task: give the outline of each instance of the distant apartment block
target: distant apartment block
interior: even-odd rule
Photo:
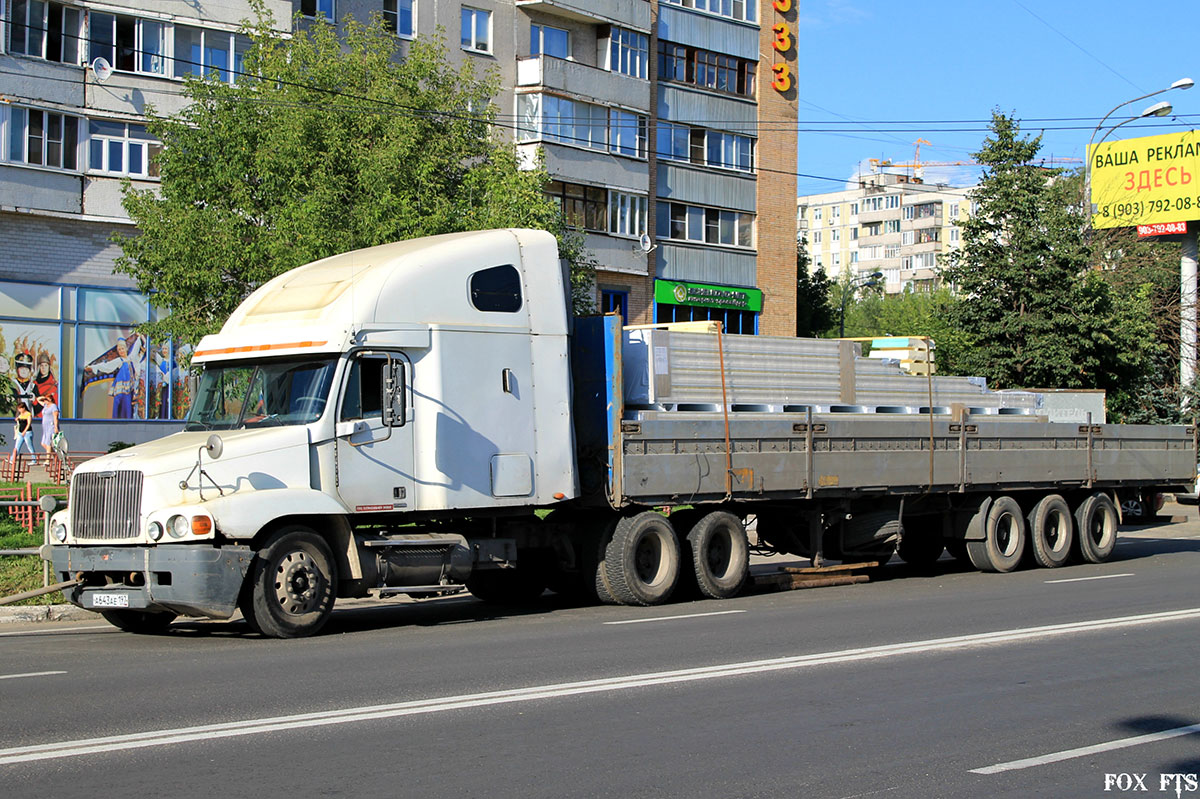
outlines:
[[[909,287],[928,287],[937,283],[940,258],[960,245],[960,229],[956,223],[965,220],[971,212],[970,188],[954,188],[926,184],[910,176],[882,172],[865,176],[858,187],[834,192],[802,196],[797,199],[798,235],[810,260],[810,269],[821,267],[835,280],[846,274],[855,277],[881,272],[886,293],[898,293]]]

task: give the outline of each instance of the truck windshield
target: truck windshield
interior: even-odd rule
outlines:
[[[325,408],[336,361],[329,359],[282,360],[254,363],[213,364],[205,367],[184,428],[189,431],[303,424],[318,420]]]

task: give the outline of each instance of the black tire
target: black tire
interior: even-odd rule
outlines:
[[[102,610],[100,615],[112,625],[123,631],[138,634],[147,634],[151,635],[164,633],[172,622],[177,618],[177,614],[170,612],[162,612],[122,609]]]
[[[1083,560],[1090,563],[1101,563],[1107,561],[1115,548],[1118,531],[1118,515],[1117,508],[1106,494],[1097,492],[1086,498],[1075,511],[1078,551]]]
[[[477,570],[472,572],[465,582],[468,591],[474,596],[482,601],[495,604],[508,605],[528,604],[541,597],[547,587],[544,571],[538,568],[536,563],[522,564],[530,556],[520,555],[515,568]]]
[[[613,598],[620,604],[645,606],[661,604],[671,596],[679,577],[680,567],[680,545],[671,524],[666,517],[652,511],[645,511],[631,517],[622,517],[616,524],[605,551],[605,558],[598,576]]]
[[[329,547],[323,538],[308,527],[292,526],[277,531],[257,553],[247,578],[250,582],[241,609],[251,627],[270,637],[281,638],[309,637],[319,631],[329,619],[335,601],[336,565]]]
[[[744,526],[738,517],[726,511],[716,511],[702,517],[687,534],[689,558],[696,584],[703,596],[715,599],[725,599],[735,596],[740,592],[749,576],[749,546]]]
[[[1024,514],[1015,499],[1002,495],[991,504],[984,526],[985,541],[967,541],[967,551],[972,564],[981,571],[1006,573],[1015,570],[1019,565],[1025,552],[1027,540]]]
[[[1043,496],[1027,516],[1029,545],[1034,561],[1040,566],[1050,568],[1060,567],[1067,562],[1071,554],[1075,536],[1074,520],[1067,502],[1058,494]]]
[[[929,567],[938,561],[946,548],[940,536],[924,529],[923,534],[915,534],[910,527],[906,531],[897,548],[897,553],[904,562],[915,567]]]

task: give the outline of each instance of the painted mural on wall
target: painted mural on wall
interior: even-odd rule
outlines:
[[[154,347],[151,354],[151,365],[149,375],[151,410],[151,418],[164,419],[181,419],[185,417],[190,404],[190,372],[180,364],[188,362],[188,351],[181,347],[172,347],[171,341],[163,341]]]
[[[50,396],[57,404],[59,397],[58,379],[60,359],[57,325],[7,321],[0,324],[0,390],[5,391],[18,401],[27,400],[35,409],[35,415],[40,407],[36,401],[39,396]]]
[[[79,342],[81,357],[80,392],[77,416],[98,419],[123,419],[146,418],[146,399],[145,372],[146,364],[145,337],[129,328],[81,328]]]

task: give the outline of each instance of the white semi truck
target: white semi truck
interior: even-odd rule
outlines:
[[[158,632],[179,615],[230,618],[239,608],[249,625],[271,637],[312,635],[328,620],[336,598],[403,594],[424,598],[466,588],[485,601],[530,600],[549,588],[624,604],[658,605],[678,591],[721,599],[741,592],[748,576],[747,520],[754,517],[760,545],[808,558],[883,559],[897,551],[909,562],[932,562],[946,549],[986,571],[1010,571],[1025,561],[1052,568],[1073,558],[1104,561],[1115,544],[1119,498],[1181,489],[1195,481],[1196,441],[1192,427],[1067,424],[961,408],[896,409],[814,404],[630,404],[622,357],[630,342],[615,316],[569,319],[566,277],[551,234],[528,230],[493,230],[417,239],[343,254],[297,268],[268,282],[249,296],[215,335],[203,337],[192,360],[200,379],[183,432],[86,462],[72,476],[69,506],[52,514],[47,558],[71,600],[131,632]],[[670,352],[658,346],[644,360],[664,368]],[[717,368],[723,392],[737,387],[723,363]],[[719,355],[734,337],[715,335]]]

